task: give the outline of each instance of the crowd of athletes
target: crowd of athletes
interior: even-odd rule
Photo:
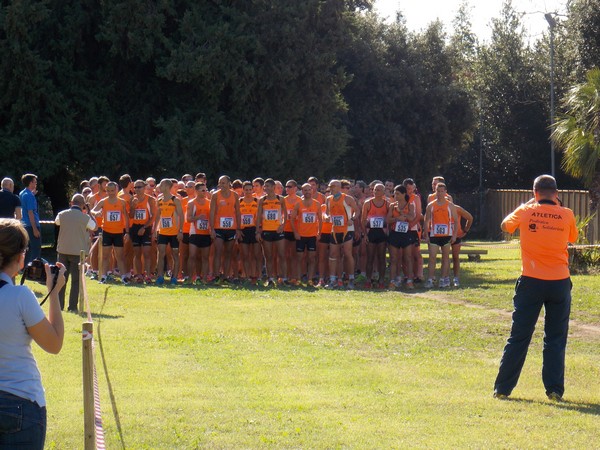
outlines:
[[[442,177],[433,177],[431,194],[425,199],[420,194],[414,181],[409,178],[397,185],[391,180],[366,183],[362,181],[334,180],[324,184],[312,176],[304,184],[290,179],[284,184],[277,180],[257,178],[251,181],[232,180],[226,175],[221,176],[216,187],[210,189],[205,173],[183,175],[180,180],[166,178],[158,181],[152,177],[134,180],[126,173],[116,182],[102,176],[81,181],[78,194],[84,197],[83,211],[97,222],[98,228],[91,233],[87,275],[104,283],[120,279],[122,283],[187,284],[233,283],[271,286],[300,285],[333,288],[413,289],[420,282],[425,288],[459,286],[461,238],[469,231],[474,218],[467,211],[453,203]],[[422,241],[429,244],[429,265],[426,279],[423,274]],[[441,276],[435,276],[436,257],[441,250]],[[454,275],[450,279],[450,259]]]

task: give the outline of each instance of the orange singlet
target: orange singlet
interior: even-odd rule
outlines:
[[[235,198],[234,191],[231,190],[228,197],[224,197],[221,192],[221,189],[215,193],[217,210],[215,212],[215,222],[214,229],[231,229],[235,230],[237,226],[235,210]]]
[[[182,212],[184,219],[184,221],[182,229],[184,234],[186,233],[190,234],[191,224],[192,223],[187,221],[187,212],[189,201],[188,197],[184,197],[186,198],[181,199]]]
[[[198,220],[197,218],[193,223],[190,223],[190,235],[209,235],[210,233],[209,219],[210,215],[210,201],[206,198],[203,205],[199,203],[197,198],[195,198],[189,202],[187,208],[192,208],[192,217],[201,216]]]
[[[346,233],[348,229],[348,218],[345,201],[346,195],[345,193],[341,193],[340,197],[336,201],[331,194],[327,199],[329,203],[329,211],[331,219],[332,225],[332,233]]]
[[[167,236],[174,236],[178,234],[178,227],[175,219],[176,211],[176,205],[174,201],[175,196],[171,196],[169,200],[159,199],[158,202],[158,206],[160,218],[159,223],[159,234]]]
[[[262,209],[263,207],[262,230],[265,231],[276,231],[283,222],[281,207],[281,199],[278,195],[273,199],[269,199],[265,197],[263,200]]]
[[[119,234],[124,233],[125,227],[125,218],[123,212],[123,204],[121,199],[117,199],[115,203],[111,204],[107,198],[104,202],[102,210],[103,226],[104,224],[103,231],[108,233]]]
[[[132,220],[132,224],[137,225],[144,225],[147,223],[150,213],[149,197],[146,194],[141,202],[138,198],[138,203],[135,207],[134,211],[134,215]]]
[[[449,203],[447,200],[441,205],[439,205],[436,200],[433,204],[431,215],[431,223],[430,236],[435,237],[452,236],[451,221],[452,216],[450,210]]]
[[[329,221],[325,221],[324,217],[326,213],[326,205],[324,202],[322,205],[321,203],[322,222],[321,233],[322,235],[327,234],[331,234],[332,232],[332,227],[333,225],[329,219]]]
[[[310,207],[305,206],[304,201],[301,200],[297,217],[297,230],[301,237],[312,237],[317,236],[319,223],[317,217],[320,212],[320,205],[318,201],[312,199]]]
[[[369,209],[367,213],[367,217],[368,225],[370,229],[381,229],[386,228],[385,220],[387,216],[389,208],[389,204],[386,199],[382,199],[383,205],[378,207],[374,203],[375,198],[374,197],[368,200],[369,204]]]
[[[247,202],[242,198],[240,200],[241,226],[242,229],[256,227],[256,219],[258,207],[258,202],[256,198],[249,202]]]
[[[284,199],[285,207],[287,216],[287,220],[284,226],[284,232],[293,232],[293,229],[291,223],[291,215],[295,205],[299,201],[301,201],[301,197],[295,196],[296,201],[292,202],[293,201],[288,200],[290,196],[285,196]],[[298,222],[295,224],[298,225]]]
[[[101,193],[99,192],[93,195],[94,201],[95,199],[94,205],[98,204],[99,202],[105,198],[107,198],[107,194],[101,195]],[[103,226],[103,216],[98,216],[96,219],[97,224],[98,228],[102,228]]]
[[[407,233],[410,228],[409,222],[400,221],[396,221],[393,225],[393,231],[401,233]],[[410,202],[407,202],[403,208],[399,211],[396,204],[393,208],[392,213],[392,218],[398,218],[402,212],[406,216],[410,211]]]

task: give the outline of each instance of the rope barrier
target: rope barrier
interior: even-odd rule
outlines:
[[[80,283],[84,306],[87,317],[87,322],[84,322],[82,334],[83,350],[83,378],[84,400],[84,415],[85,449],[105,450],[105,439],[103,427],[97,373],[94,356],[96,347],[93,332],[93,322],[89,303],[84,266],[84,255],[82,251],[80,259],[80,268],[79,272],[81,283]]]

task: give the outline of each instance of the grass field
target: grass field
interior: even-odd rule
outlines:
[[[96,359],[107,448],[148,449],[238,448],[358,448],[600,448],[600,297],[600,276],[574,276],[572,323],[567,358],[565,403],[548,402],[541,381],[541,332],[537,329],[519,385],[508,402],[492,399],[493,383],[510,324],[512,290],[519,271],[518,250],[491,248],[479,263],[463,261],[462,288],[449,290],[417,290],[413,293],[364,291],[280,290],[229,288],[170,288],[110,286],[104,303],[104,286],[89,281],[88,288],[95,325]],[[83,447],[83,415],[81,377],[81,315],[65,314],[65,345],[58,357],[35,350],[48,397],[48,423],[47,448],[70,449]]]

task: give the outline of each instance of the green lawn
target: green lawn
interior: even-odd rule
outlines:
[[[518,251],[492,248],[480,263],[463,262],[463,289],[418,291],[413,294],[390,292],[285,290],[210,288],[168,288],[111,286],[103,304],[104,287],[89,281],[89,291],[95,323],[96,358],[107,447],[112,449],[265,448],[580,448],[597,447],[600,440],[600,354],[597,347],[600,342],[600,282],[596,276],[574,276],[572,335],[568,346],[565,402],[558,404],[547,401],[541,381],[541,332],[537,330],[520,383],[509,402],[492,399],[492,390],[501,352],[509,330],[512,289],[519,270]],[[83,415],[81,377],[81,317],[67,313],[65,345],[58,357],[35,350],[48,396],[48,448],[69,449],[83,447]]]

